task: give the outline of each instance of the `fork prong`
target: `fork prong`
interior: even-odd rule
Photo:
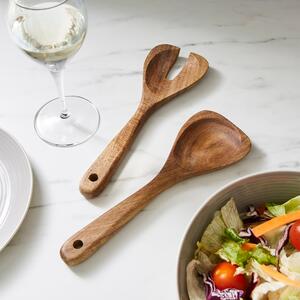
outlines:
[[[199,81],[206,73],[209,67],[207,60],[201,56],[195,53],[190,53],[188,58],[185,64],[179,74],[173,79],[169,81],[169,88],[172,92],[171,95],[176,95],[182,92],[191,87]]]

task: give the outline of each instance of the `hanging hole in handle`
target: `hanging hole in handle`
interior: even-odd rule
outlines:
[[[97,181],[98,179],[98,175],[95,173],[93,173],[89,175],[88,179],[93,182]]]
[[[73,246],[75,249],[79,249],[83,246],[83,242],[80,240],[76,240],[75,242],[74,240]]]

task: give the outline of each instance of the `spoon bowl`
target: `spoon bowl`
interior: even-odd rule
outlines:
[[[232,164],[240,160],[250,151],[251,145],[249,138],[237,127],[224,117],[214,112],[208,111],[202,111],[191,118],[186,124],[179,134],[171,153],[177,163],[181,168],[186,170],[192,175],[199,175],[203,173],[219,169]]]

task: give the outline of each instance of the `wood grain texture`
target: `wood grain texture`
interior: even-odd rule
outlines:
[[[247,155],[251,148],[251,144],[250,140],[241,130],[228,120],[222,116],[214,112],[208,111],[203,111],[196,114],[184,124],[177,137],[173,147],[165,164],[159,173],[152,181],[135,193],[108,211],[78,232],[67,241],[62,247],[60,253],[63,260],[69,265],[75,265],[80,263],[88,258],[100,247],[105,243],[119,230],[139,213],[143,209],[148,205],[153,198],[165,190],[177,183],[188,178],[223,168],[237,162]]]
[[[80,192],[87,198],[92,198],[98,196],[108,183],[113,175],[135,139],[141,127],[149,117],[157,108],[194,85],[205,75],[208,69],[208,63],[204,58],[197,54],[191,53],[185,65],[179,74],[172,81],[167,78],[169,72],[176,61],[179,54],[179,48],[171,45],[159,45],[151,50],[146,59],[144,64],[143,77],[143,91],[141,101],[134,115],[124,127],[114,138],[95,161],[89,168],[83,177],[80,184]]]

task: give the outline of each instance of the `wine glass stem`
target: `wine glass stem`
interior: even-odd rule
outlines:
[[[67,107],[66,102],[64,91],[64,70],[62,69],[58,70],[50,70],[54,80],[57,87],[59,98],[61,99],[62,103],[62,110],[60,114],[60,117],[63,119],[67,119],[70,115],[70,114]]]

